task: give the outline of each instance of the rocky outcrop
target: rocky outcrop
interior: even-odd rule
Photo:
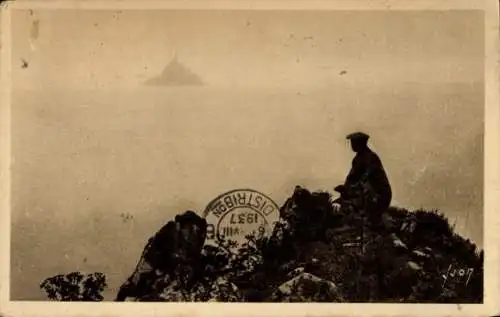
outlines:
[[[335,207],[330,195],[324,192],[312,193],[297,185],[292,195],[280,209],[280,218],[269,237],[248,237],[238,250],[231,248],[231,241],[220,241],[218,245],[203,245],[206,234],[206,221],[192,212],[188,211],[167,224],[149,241],[134,272],[120,290],[116,300],[157,301],[240,301],[263,302],[282,301],[351,302],[481,302],[483,279],[482,273],[483,259],[475,245],[454,233],[447,220],[442,214],[420,210],[414,212],[390,207],[377,225],[369,221],[369,215],[356,204],[344,204],[341,208]],[[450,267],[465,268],[470,272],[466,284],[451,277],[444,279]]]
[[[188,211],[184,213],[176,216],[174,221],[170,221],[164,226],[149,240],[133,273],[129,278],[121,287],[116,299],[118,301],[123,301],[128,297],[138,299],[152,292],[156,292],[155,283],[160,279],[167,276],[171,279],[179,280],[183,285],[190,286],[197,277],[196,276],[199,272],[200,255],[205,241],[207,224],[205,220],[192,211]]]
[[[340,224],[339,220],[341,216],[335,208],[329,194],[325,192],[312,193],[300,186],[296,186],[292,195],[280,209],[280,218],[278,222],[275,226],[267,245],[268,249],[280,249],[281,252],[268,255],[280,258],[283,260],[293,258],[295,255],[294,246],[299,242],[322,240],[327,236],[328,230],[334,228]]]

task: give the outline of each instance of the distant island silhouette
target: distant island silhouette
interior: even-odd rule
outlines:
[[[192,71],[178,60],[177,54],[174,53],[173,57],[169,64],[164,68],[161,74],[146,81],[144,85],[153,86],[203,86],[204,83],[200,76]]]

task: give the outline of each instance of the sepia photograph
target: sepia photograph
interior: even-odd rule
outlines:
[[[99,302],[117,305],[124,302],[320,303],[455,304],[485,304],[486,283],[495,288],[488,297],[498,296],[497,274],[487,270],[487,258],[499,261],[493,247],[498,215],[487,210],[499,207],[491,193],[498,189],[498,168],[488,166],[497,156],[498,130],[498,101],[488,96],[492,86],[487,65],[487,15],[484,9],[343,9],[248,7],[121,6],[116,2],[83,8],[67,4],[62,7],[20,1],[20,5],[2,5],[2,68],[3,88],[2,110],[9,124],[2,131],[4,167],[8,170],[6,205],[7,227],[8,279],[2,279],[3,293],[8,286],[7,302]]]

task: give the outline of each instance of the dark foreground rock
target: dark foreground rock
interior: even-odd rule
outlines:
[[[456,234],[442,213],[419,210],[413,212],[391,207],[384,213],[381,223],[370,223],[368,215],[354,203],[345,208],[335,207],[329,193],[312,193],[302,187],[296,187],[293,194],[281,208],[279,221],[269,237],[249,237],[236,252],[231,241],[221,241],[218,246],[203,245],[206,234],[206,221],[192,212],[186,212],[162,228],[147,244],[135,271],[120,289],[116,300],[157,301],[234,301],[267,302],[277,301],[336,302],[446,302],[482,303],[483,283],[483,255],[474,244]]]
[[[191,211],[176,216],[174,221],[170,221],[157,232],[147,243],[137,265],[135,270],[125,283],[121,286],[116,299],[118,301],[124,301],[128,296],[139,300],[144,297],[151,297],[151,293],[157,293],[158,281],[165,277],[169,277],[172,281],[177,281],[185,287],[189,287],[195,284],[199,270],[201,251],[205,242],[207,225],[206,220],[201,218],[195,213]]]

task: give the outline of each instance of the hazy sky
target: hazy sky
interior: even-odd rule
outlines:
[[[15,87],[89,88],[136,86],[140,82],[159,73],[175,51],[211,85],[307,85],[320,85],[337,80],[339,71],[347,70],[349,75],[341,81],[356,82],[415,81],[419,82],[469,80],[482,80],[481,64],[482,40],[481,30],[477,26],[482,17],[481,13],[459,12],[446,13],[440,12],[337,12],[263,11],[259,12],[233,11],[66,11],[20,11],[14,13],[14,63],[19,66],[22,58],[30,63],[28,68],[14,67]],[[39,29],[34,36],[33,27]],[[37,26],[33,26],[33,21],[39,21]]]
[[[17,11],[13,13],[12,194],[12,297],[28,299],[44,298],[37,285],[45,277],[74,270],[105,272],[110,280],[109,297],[133,269],[147,239],[175,214],[190,208],[200,212],[212,198],[226,190],[251,187],[264,192],[281,205],[298,183],[312,189],[330,189],[343,181],[353,157],[344,136],[358,128],[372,134],[371,145],[382,158],[393,187],[395,203],[410,208],[440,209],[457,224],[459,231],[482,245],[482,216],[483,64],[483,19],[481,12],[420,12],[178,11],[60,11]],[[205,86],[184,88],[144,86],[143,82],[160,74],[176,52],[180,62],[203,79]],[[123,220],[121,213],[133,214],[133,220]]]

